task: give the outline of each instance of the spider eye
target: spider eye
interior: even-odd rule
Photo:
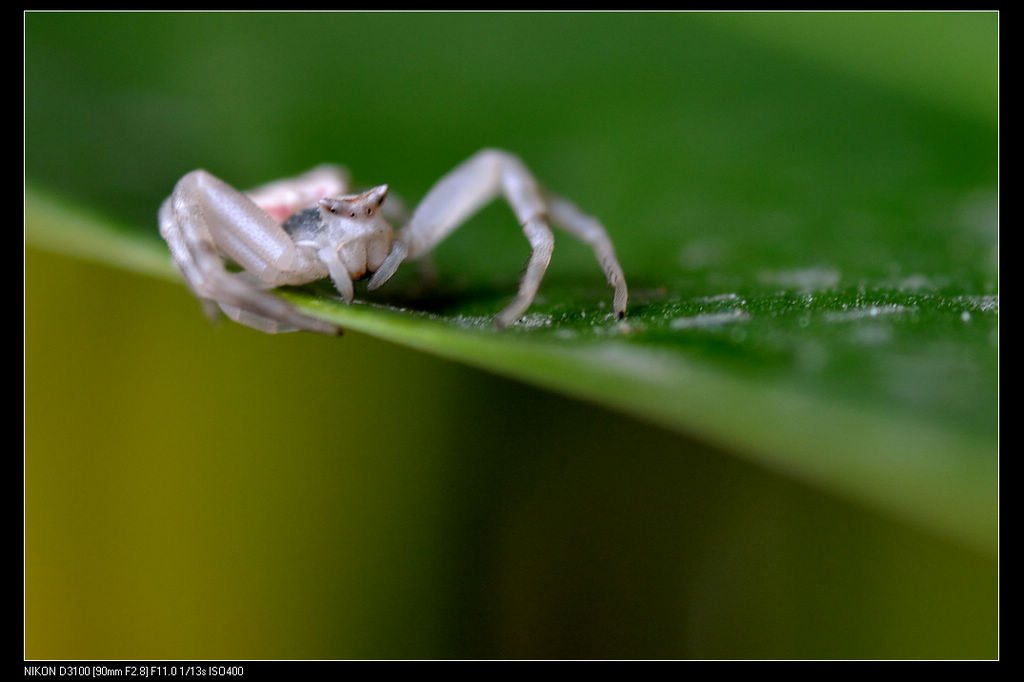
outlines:
[[[366,215],[368,216],[372,216],[373,214],[373,210],[371,207],[367,207],[366,210]]]
[[[355,211],[351,211],[349,214],[350,219],[351,218],[355,218],[356,217],[356,213]]]

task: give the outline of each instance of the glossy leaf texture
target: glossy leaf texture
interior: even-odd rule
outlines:
[[[539,299],[519,325],[499,332],[490,322],[514,291],[528,248],[510,212],[499,203],[482,211],[436,251],[433,279],[408,264],[388,286],[346,307],[325,284],[281,291],[294,305],[345,327],[603,405],[717,444],[740,457],[910,521],[988,553],[995,551],[998,432],[998,165],[996,15],[992,13],[401,14],[247,15],[143,14],[29,15],[26,102],[27,242],[149,274],[175,277],[155,229],[155,208],[181,174],[200,165],[243,189],[326,161],[343,162],[364,185],[386,182],[410,206],[443,173],[481,146],[505,147],[519,154],[543,182],[600,218],[612,236],[630,284],[630,313],[622,322],[610,315],[611,294],[588,250],[561,232]]]

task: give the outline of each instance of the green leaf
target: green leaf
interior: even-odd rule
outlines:
[[[604,405],[720,445],[748,460],[895,515],[987,552],[994,552],[996,533],[998,338],[996,63],[994,14],[825,15],[586,14],[382,15],[30,15],[27,84],[27,242],[159,276],[174,275],[155,230],[155,209],[181,173],[201,165],[243,188],[328,160],[349,163],[358,182],[385,181],[410,204],[444,172],[480,146],[510,147],[548,184],[603,220],[616,243],[631,289],[630,315],[621,323],[610,314],[610,294],[588,250],[558,234],[553,264],[538,301],[520,325],[498,332],[489,321],[512,294],[527,248],[506,208],[487,208],[437,250],[437,282],[427,285],[410,265],[389,286],[346,307],[323,285],[280,292],[304,311],[355,330]],[[87,43],[87,60],[70,60],[63,46],[98,27],[146,39]],[[964,47],[972,74],[943,81],[950,34]],[[347,63],[325,76],[310,64],[333,64],[331,32],[344,35]],[[185,54],[170,48],[186,36],[193,49]],[[857,47],[878,40],[869,54]]]
[[[489,311],[500,309],[501,294],[444,295],[390,304],[363,299],[350,307],[329,294],[292,290],[283,295],[306,312],[355,330],[602,404],[717,443],[776,470],[922,523],[964,542],[988,548],[993,539],[994,450],[983,429],[967,428],[990,416],[976,404],[957,406],[957,394],[975,395],[983,405],[990,379],[967,360],[974,352],[979,365],[990,355],[998,310],[996,297],[871,291],[832,291],[824,295],[790,293],[744,297],[735,294],[693,297],[640,291],[627,321],[615,321],[596,288],[588,294],[566,285],[545,287],[545,298],[514,329],[495,331]],[[30,242],[160,276],[173,274],[160,244],[121,237],[109,227],[30,190],[27,213]],[[951,383],[929,380],[931,371],[957,378]],[[801,273],[802,278],[827,277],[821,273]]]

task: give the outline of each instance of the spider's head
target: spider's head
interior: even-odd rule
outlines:
[[[388,193],[388,185],[380,185],[357,195],[349,195],[320,199],[318,205],[320,212],[319,240],[321,247],[326,246],[335,251],[341,263],[353,279],[358,279],[380,267],[390,250],[393,238],[393,229],[380,209]]]
[[[320,199],[318,203],[322,218],[326,221],[345,220],[368,224],[386,222],[380,212],[380,208],[386,198],[388,191],[388,185],[380,185],[360,194]]]

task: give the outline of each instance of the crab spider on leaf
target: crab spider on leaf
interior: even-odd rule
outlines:
[[[184,175],[159,210],[159,228],[186,283],[213,316],[219,309],[232,319],[267,333],[302,330],[338,334],[336,325],[303,313],[268,291],[280,285],[300,285],[328,277],[346,303],[354,299],[353,281],[368,277],[369,292],[385,284],[403,262],[424,257],[463,222],[496,197],[503,196],[518,219],[532,250],[515,298],[494,318],[498,328],[515,323],[531,305],[549,264],[553,247],[552,223],[591,246],[613,290],[613,312],[621,318],[625,313],[628,295],[624,275],[606,231],[597,220],[581,212],[574,204],[543,189],[518,157],[503,151],[485,148],[439,179],[406,221],[402,210],[387,200],[388,185],[381,185],[360,193],[349,193],[347,173],[339,166],[321,165],[303,174],[242,192],[201,169]],[[242,271],[228,270],[226,260],[233,261]],[[392,229],[391,221],[403,223],[399,230]]]

